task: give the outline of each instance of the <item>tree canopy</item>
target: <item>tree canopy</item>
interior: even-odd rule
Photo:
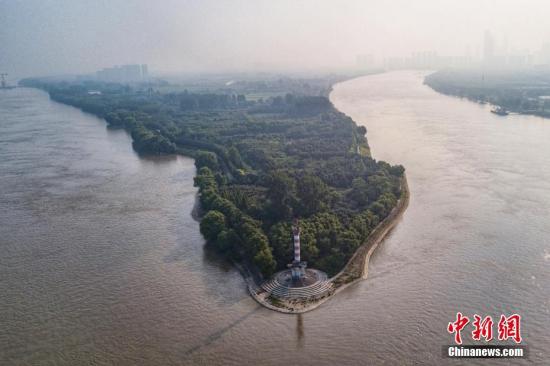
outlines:
[[[254,101],[230,91],[224,93],[145,93],[121,86],[97,83],[92,86],[103,93],[90,95],[86,84],[45,82],[28,80],[25,85],[45,88],[54,100],[71,105],[104,118],[112,126],[130,131],[135,151],[148,154],[180,153],[194,157],[197,170],[194,184],[199,188],[201,206],[205,212],[199,228],[207,242],[231,259],[245,262],[267,276],[284,267],[292,260],[292,239],[290,223],[295,218],[299,218],[302,231],[302,257],[313,266],[332,274],[339,271],[376,225],[388,215],[400,196],[400,183],[404,168],[370,158],[364,127],[357,126],[353,120],[335,109],[326,97],[288,94]]]

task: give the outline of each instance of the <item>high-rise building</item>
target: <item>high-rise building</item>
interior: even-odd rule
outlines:
[[[97,71],[96,76],[99,81],[126,83],[129,82],[137,82],[146,81],[148,78],[148,69],[146,64],[133,64],[129,65],[124,65],[107,68]]]
[[[493,62],[495,55],[495,42],[494,38],[492,34],[489,30],[486,30],[484,35],[483,50],[483,58],[484,62],[489,63]]]
[[[374,67],[375,66],[374,57],[372,54],[360,54],[356,56],[356,64],[357,68],[365,70],[366,69],[370,69]]]
[[[540,54],[540,63],[546,65],[550,65],[550,42],[548,42],[543,44]]]

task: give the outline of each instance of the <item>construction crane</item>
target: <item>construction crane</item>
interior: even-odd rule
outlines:
[[[7,87],[6,81],[5,78],[9,75],[6,73],[0,73],[1,81],[1,88],[6,89]]]
[[[9,86],[6,81],[6,77],[9,75],[6,73],[0,73],[0,89],[12,89],[16,87],[14,86]]]

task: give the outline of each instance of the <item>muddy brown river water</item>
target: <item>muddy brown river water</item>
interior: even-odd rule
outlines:
[[[523,316],[523,337],[531,355],[522,364],[548,364],[550,357],[550,120],[527,116],[496,117],[486,106],[438,94],[422,84],[422,76],[415,72],[396,72],[359,78],[336,85],[330,97],[335,106],[366,127],[374,158],[405,165],[411,193],[410,205],[398,226],[375,252],[369,268],[369,278],[347,289],[314,311],[300,316],[280,314],[261,307],[248,295],[240,273],[204,249],[198,223],[191,217],[197,191],[192,185],[194,162],[184,157],[141,158],[132,151],[130,138],[124,131],[108,130],[103,120],[51,101],[44,92],[23,88],[0,92],[0,320],[0,365],[345,365],[488,364],[480,360],[464,362],[441,358],[441,347],[453,341],[445,329],[457,312],[497,316],[517,312]],[[500,359],[491,364],[513,364]]]

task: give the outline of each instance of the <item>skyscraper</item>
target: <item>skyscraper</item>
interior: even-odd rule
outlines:
[[[486,63],[492,63],[494,59],[495,55],[495,42],[494,38],[492,34],[489,30],[486,30],[484,35],[483,50],[483,61]]]
[[[97,79],[101,81],[114,82],[124,83],[131,82],[137,82],[144,81],[148,79],[148,69],[146,64],[132,64],[130,65],[126,65],[116,66],[97,71],[96,75]]]

